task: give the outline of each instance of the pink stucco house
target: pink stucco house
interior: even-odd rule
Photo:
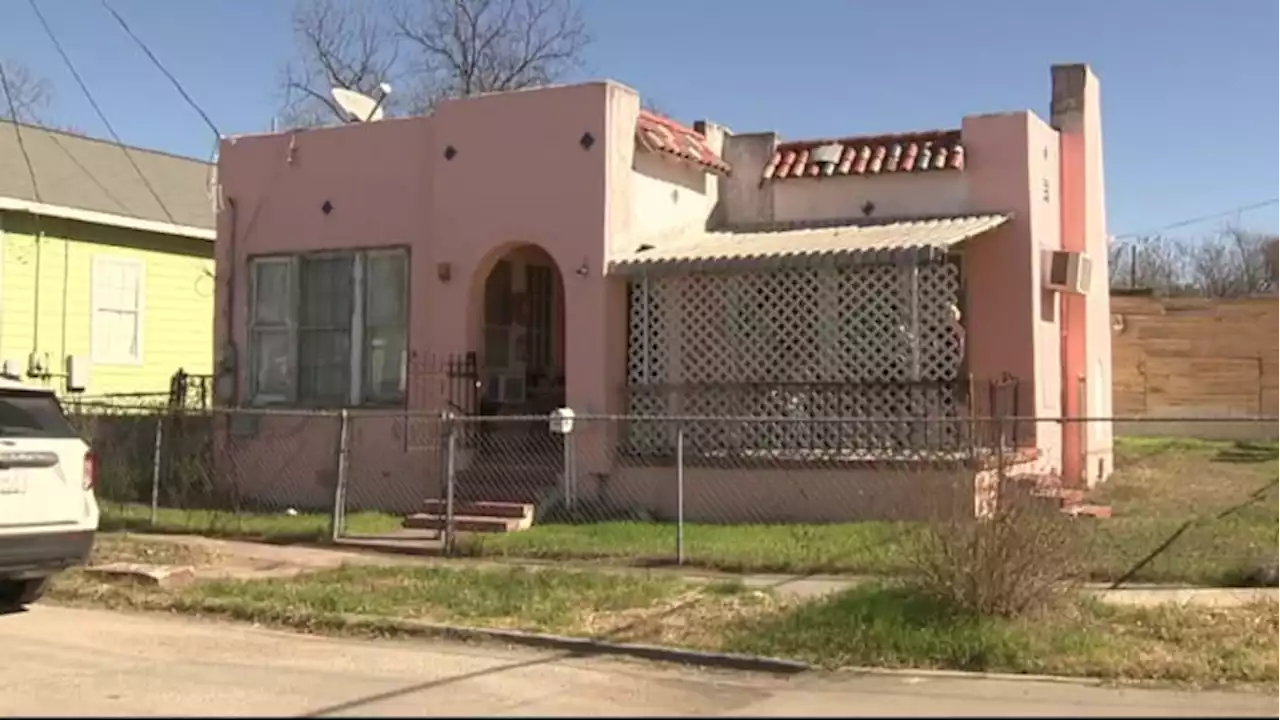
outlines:
[[[225,139],[220,151],[216,313],[217,395],[222,406],[270,409],[236,417],[225,430],[223,464],[243,492],[270,501],[323,506],[333,493],[336,420],[292,410],[346,407],[351,414],[348,499],[352,506],[408,510],[439,491],[441,461],[432,419],[442,411],[543,414],[563,404],[583,415],[955,418],[931,431],[907,425],[687,425],[687,439],[701,461],[686,472],[686,515],[694,520],[839,519],[917,515],[939,500],[970,508],[988,470],[967,461],[907,474],[884,472],[884,463],[911,463],[921,442],[958,448],[977,442],[960,419],[991,413],[997,379],[1015,388],[999,412],[1051,419],[1018,423],[1009,440],[1025,470],[1088,485],[1110,474],[1112,442],[1107,424],[1062,422],[1060,418],[1109,416],[1111,409],[1110,331],[1099,82],[1085,65],[1054,66],[1049,120],[1024,110],[961,117],[943,131],[785,141],[772,132],[739,134],[707,121],[687,127],[642,110],[637,92],[609,80],[447,101],[426,117]],[[583,492],[665,513],[673,501],[669,455],[671,425],[582,421],[574,445]],[[486,462],[472,447],[461,449],[460,471]],[[771,452],[770,464],[750,462],[754,451]]]

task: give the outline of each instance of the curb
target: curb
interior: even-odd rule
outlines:
[[[835,672],[890,677],[969,680],[989,680],[1007,682],[1031,682],[1086,686],[1104,685],[1107,681],[1103,678],[993,672],[929,669],[887,668],[854,666],[841,669]]]
[[[645,644],[618,643],[595,639],[513,630],[451,625],[377,616],[346,615],[343,620],[354,625],[377,625],[420,637],[427,637],[466,642],[497,642],[536,649],[564,651],[576,655],[618,656],[716,669],[794,675],[811,672],[832,675],[848,674],[903,678],[974,680],[980,679],[1007,682],[1032,682],[1082,686],[1097,686],[1107,683],[1106,678],[934,669],[890,668],[863,666],[851,666],[828,670],[801,661],[750,655],[693,650]]]
[[[348,621],[357,624],[375,624],[413,634],[467,641],[494,641],[531,648],[559,650],[581,655],[612,655],[722,669],[782,674],[795,674],[813,671],[815,666],[799,661],[729,653],[706,652],[646,644],[618,643],[601,640],[521,631],[449,625],[373,616],[358,616],[345,616]]]

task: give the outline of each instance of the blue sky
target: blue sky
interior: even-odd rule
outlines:
[[[1110,230],[1116,234],[1137,232],[1274,198],[1278,193],[1277,4],[1274,0],[1076,0],[1070,3],[1021,0],[583,0],[594,41],[581,77],[612,77],[634,87],[682,121],[705,117],[740,131],[775,129],[790,139],[957,126],[963,114],[1022,109],[1048,113],[1050,63],[1089,62],[1102,81]],[[293,53],[288,23],[292,0],[113,0],[113,5],[227,134],[266,130],[277,105],[275,86],[281,64]],[[215,141],[205,126],[99,4],[92,0],[36,0],[102,108],[125,142],[192,156],[209,157]],[[0,19],[0,55],[23,62],[54,83],[58,94],[51,119],[95,135],[108,136],[24,1],[6,0]],[[1236,219],[1255,229],[1277,229],[1275,205],[1178,229],[1178,233],[1209,231]]]

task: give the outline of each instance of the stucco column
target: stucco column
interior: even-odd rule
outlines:
[[[565,348],[566,404],[578,414],[592,416],[619,415],[625,412],[622,395],[626,360],[626,284],[624,278],[593,273],[590,268],[585,275],[573,271],[565,272]],[[591,475],[612,472],[619,422],[615,419],[596,418],[578,422],[574,439],[580,490],[586,491],[594,484]]]
[[[1052,125],[1060,132],[1061,241],[1063,250],[1087,253],[1092,263],[1089,293],[1063,295],[1063,392],[1064,416],[1078,418],[1103,418],[1112,415],[1110,308],[1099,83],[1086,64],[1057,65],[1052,68]],[[1112,465],[1112,432],[1109,422],[1063,423],[1063,481],[1088,486],[1109,476]]]

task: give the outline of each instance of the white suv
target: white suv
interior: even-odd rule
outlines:
[[[51,576],[58,571],[87,562],[99,524],[99,511],[94,494],[95,460],[90,448],[69,421],[52,390],[28,386],[0,376],[0,608],[12,608],[35,602],[44,592]]]

